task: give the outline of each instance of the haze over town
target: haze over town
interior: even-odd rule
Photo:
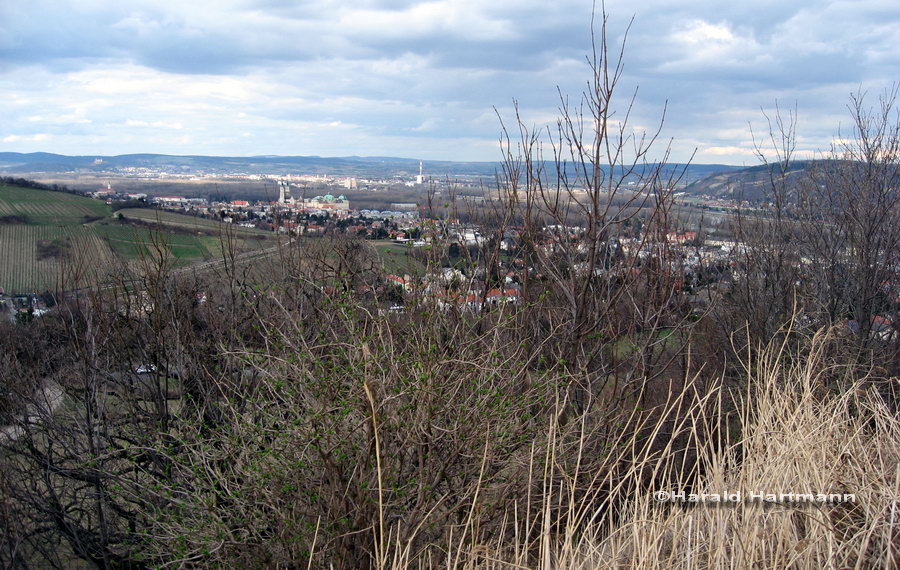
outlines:
[[[591,5],[587,1],[533,2],[413,1],[306,2],[300,4],[275,0],[176,3],[142,0],[129,3],[43,0],[0,4],[0,89],[5,103],[0,110],[0,151],[111,155],[139,152],[240,156],[261,155],[383,156],[474,161],[498,161],[499,122],[494,107],[508,120],[516,98],[527,123],[552,123],[561,93],[578,96],[589,75],[584,56],[590,51]],[[680,2],[655,0],[636,4],[613,0],[607,3],[612,41],[620,42],[633,14],[621,88],[624,95],[640,86],[631,124],[653,130],[668,102],[662,137],[674,139],[671,161],[687,161],[696,147],[695,163],[756,164],[748,122],[762,127],[762,108],[771,109],[775,102],[799,109],[798,146],[800,154],[827,149],[845,118],[846,97],[857,90],[879,93],[899,74],[900,5],[890,0],[805,2],[797,1]]]

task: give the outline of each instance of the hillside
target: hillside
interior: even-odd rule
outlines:
[[[760,165],[752,167],[729,171],[713,172],[687,185],[683,191],[691,195],[704,195],[718,198],[737,199],[756,201],[762,199],[771,184],[773,168],[778,169],[777,165]],[[789,186],[796,184],[809,167],[822,163],[822,161],[798,161],[790,164],[787,173],[787,182]],[[774,170],[776,176],[780,175]]]
[[[88,221],[93,218],[111,216],[111,211],[108,205],[100,201],[69,193],[45,191],[2,184],[0,188],[0,223],[8,224],[17,222],[14,218],[19,218],[18,223],[37,224],[70,224]]]
[[[24,294],[47,290],[67,289],[102,282],[109,273],[139,259],[160,243],[175,267],[221,257],[222,243],[220,236],[225,226],[221,223],[152,210],[129,210],[119,217],[104,202],[68,193],[0,185],[0,289],[7,294]],[[267,235],[261,232],[239,231],[233,233],[239,251],[247,251],[267,246]]]

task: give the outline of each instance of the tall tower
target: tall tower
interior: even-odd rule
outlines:
[[[419,173],[417,177],[416,178],[416,183],[419,184],[423,184],[424,182],[423,160],[420,160],[419,169]]]
[[[287,198],[286,200],[286,196],[288,189],[288,183],[283,180],[279,182],[279,197],[278,202],[282,205],[286,204]]]

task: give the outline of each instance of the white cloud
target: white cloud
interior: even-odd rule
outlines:
[[[44,133],[37,133],[39,134],[27,135],[7,135],[2,139],[2,143],[34,142],[41,142],[50,140],[51,136]]]
[[[147,128],[179,130],[183,128],[181,123],[175,122],[174,123],[159,121],[150,122],[138,120],[125,120],[124,127],[132,127]]]
[[[701,50],[710,44],[717,44],[723,46],[732,46],[737,38],[725,24],[714,24],[701,20],[692,20],[685,25],[682,29],[675,32],[672,37],[677,41],[696,46]]]

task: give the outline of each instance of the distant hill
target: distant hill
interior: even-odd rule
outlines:
[[[147,168],[166,171],[173,174],[186,174],[190,173],[227,175],[263,173],[272,174],[294,174],[298,173],[353,176],[358,175],[376,176],[413,175],[418,174],[419,160],[413,159],[382,157],[259,156],[248,157],[182,156],[155,154],[133,154],[113,156],[70,156],[45,153],[0,153],[0,171],[11,173],[113,172],[128,168]],[[492,163],[438,161],[427,161],[429,175],[464,174],[492,176],[498,164]]]
[[[0,172],[10,174],[43,173],[125,173],[128,168],[146,168],[173,174],[209,174],[222,176],[261,173],[277,175],[296,174],[338,175],[364,177],[413,177],[418,173],[419,159],[383,157],[254,156],[250,157],[180,156],[156,154],[132,154],[113,156],[70,156],[47,153],[0,153]],[[500,168],[500,162],[425,161],[425,173],[430,176],[472,176],[492,178]],[[715,173],[732,171],[740,167],[722,165],[708,165],[692,164],[687,167],[682,183],[691,182]],[[666,174],[678,171],[685,165],[670,163],[663,168]]]
[[[750,201],[758,201],[764,197],[771,183],[770,173],[772,168],[779,168],[772,165],[760,165],[751,167],[711,173],[688,184],[683,190],[688,194],[697,196],[703,195],[721,198],[732,198]],[[787,183],[789,187],[797,184],[807,169],[815,165],[822,165],[824,161],[798,161],[790,164],[787,173]]]

